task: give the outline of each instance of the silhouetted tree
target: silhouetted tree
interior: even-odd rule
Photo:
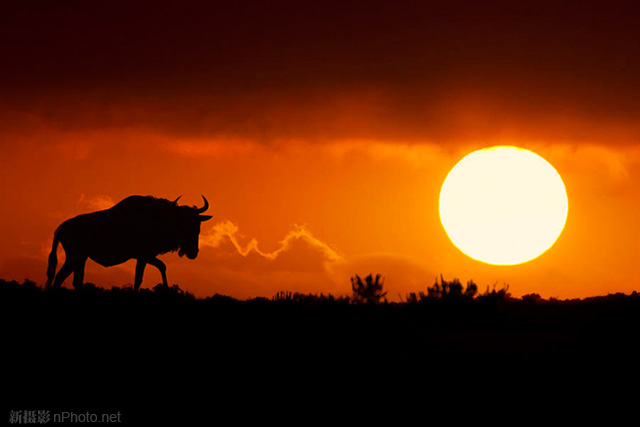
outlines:
[[[353,296],[353,301],[356,303],[378,303],[386,296],[387,292],[382,292],[384,280],[380,274],[376,274],[375,279],[371,273],[363,279],[356,274],[355,276],[351,277]]]

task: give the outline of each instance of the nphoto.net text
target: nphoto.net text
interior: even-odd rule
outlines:
[[[85,413],[66,412],[53,413],[53,422],[80,423],[117,423],[121,422],[121,412],[111,413],[105,413],[99,414],[87,412]]]

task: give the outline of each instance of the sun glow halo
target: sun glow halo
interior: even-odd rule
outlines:
[[[441,189],[439,206],[441,222],[453,244],[470,257],[489,264],[506,265],[520,264],[536,258],[552,246],[562,231],[567,217],[568,203],[565,187],[559,174],[545,159],[528,150],[511,146],[497,146],[476,151],[466,156],[450,171]]]

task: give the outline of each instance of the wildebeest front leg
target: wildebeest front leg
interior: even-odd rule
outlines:
[[[146,261],[139,259],[137,261],[135,273],[134,290],[134,291],[138,291],[141,285],[143,277],[144,271],[146,265]]]
[[[164,263],[159,259],[155,257],[147,261],[149,264],[154,266],[160,271],[162,278],[163,284],[166,288],[168,285],[166,274],[166,267]]]

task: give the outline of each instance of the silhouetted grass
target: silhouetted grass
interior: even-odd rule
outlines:
[[[0,281],[0,306],[6,348],[4,366],[6,388],[15,402],[34,402],[87,404],[99,398],[137,414],[142,403],[167,410],[194,393],[206,393],[209,403],[222,411],[230,400],[256,398],[296,405],[313,398],[328,398],[323,389],[332,389],[331,399],[346,401],[376,391],[384,401],[418,386],[433,389],[455,385],[462,387],[498,385],[506,390],[516,387],[546,387],[561,379],[563,384],[589,384],[594,381],[629,379],[640,354],[640,294],[616,294],[576,300],[544,299],[535,295],[513,298],[505,287],[478,293],[474,283],[439,280],[430,288],[403,301],[356,305],[350,298],[282,292],[273,297],[239,300],[219,294],[200,299],[176,286],[159,286],[134,292],[131,287],[105,289],[88,283],[79,289],[41,289],[28,280],[23,283]]]

